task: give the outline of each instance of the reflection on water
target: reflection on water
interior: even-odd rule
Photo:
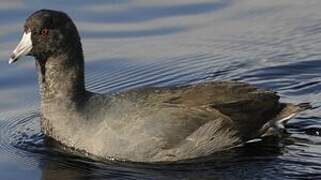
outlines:
[[[140,0],[82,1],[74,0],[68,1],[58,0],[54,1],[44,0],[1,0],[0,5],[0,39],[1,43],[0,54],[0,161],[0,179],[170,179],[200,179],[204,178],[229,179],[276,179],[321,178],[321,131],[320,96],[321,48],[321,1],[277,0],[264,1],[246,0],[242,1],[222,0],[187,0],[183,1],[173,0],[154,1]],[[145,86],[163,86],[192,83],[211,80],[226,80],[230,79],[248,82],[261,87],[278,91],[284,101],[295,102],[311,102],[314,108],[301,114],[290,122],[287,126],[288,131],[282,139],[269,138],[227,151],[214,154],[210,157],[187,162],[171,164],[148,164],[117,162],[103,162],[84,157],[74,152],[69,152],[43,135],[39,127],[39,101],[37,81],[33,58],[25,58],[16,65],[7,65],[8,56],[20,38],[24,20],[30,13],[41,8],[48,8],[66,11],[75,21],[81,34],[86,61],[86,82],[89,89],[96,92],[120,91]]]

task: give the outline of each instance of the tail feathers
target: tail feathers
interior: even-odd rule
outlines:
[[[295,106],[297,106],[301,109],[299,110],[302,111],[309,109],[313,109],[312,105],[311,104],[307,102],[308,103],[301,103]]]
[[[282,103],[281,106],[281,110],[276,117],[272,119],[272,120],[265,124],[261,130],[261,131],[263,135],[262,136],[274,135],[280,133],[281,131],[285,129],[284,126],[288,121],[300,112],[301,112],[308,109],[312,109],[312,107],[310,103],[302,103],[295,105],[296,104],[286,103]]]
[[[294,117],[294,116],[300,112],[305,111],[303,110],[311,109],[312,107],[310,103],[302,103],[295,105],[296,104],[287,103],[283,103],[282,105],[281,103],[282,109],[279,113],[274,119],[274,123],[278,123],[283,124],[287,123],[287,121]]]

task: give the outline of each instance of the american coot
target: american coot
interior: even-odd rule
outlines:
[[[279,96],[274,92],[257,88],[253,86],[240,82],[229,81],[209,82],[176,87],[137,89],[119,93],[104,95],[90,92],[85,89],[84,74],[84,60],[80,38],[76,27],[70,18],[65,13],[52,10],[39,10],[31,15],[26,21],[22,39],[11,56],[9,63],[14,63],[21,55],[30,55],[35,57],[38,71],[41,98],[42,130],[48,136],[67,146],[102,158],[143,162],[175,161],[195,158],[209,155],[214,152],[230,148],[241,144],[270,132],[280,121],[284,122],[303,109],[302,106],[279,102]]]

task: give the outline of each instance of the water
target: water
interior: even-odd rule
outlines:
[[[168,0],[158,1],[136,0],[51,1],[47,0],[1,0],[0,5],[0,73],[0,179],[8,180],[16,179],[207,179],[290,179],[321,178],[321,116],[320,112],[321,100],[320,92],[321,86],[321,1],[317,0],[304,1],[296,0],[246,0],[242,1],[230,0]],[[14,65],[7,65],[8,57],[20,38],[25,18],[34,11],[42,8],[65,10],[74,20],[81,33],[86,62],[86,82],[89,89],[96,92],[120,91],[145,86],[163,86],[192,83],[208,80],[239,80],[277,91],[282,96],[281,100],[295,103],[310,102],[315,108],[299,115],[287,125],[288,132],[281,139],[269,138],[227,151],[214,154],[210,157],[179,164],[147,164],[116,162],[103,162],[89,159],[55,145],[40,132],[39,123],[39,100],[37,80],[33,58],[24,58]]]

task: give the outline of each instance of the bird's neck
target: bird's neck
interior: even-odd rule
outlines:
[[[36,65],[38,70],[39,86],[40,86],[41,102],[42,105],[50,104],[63,105],[64,103],[71,104],[75,104],[80,101],[85,94],[86,94],[84,78],[84,67],[83,56],[71,53],[72,54],[65,54],[61,56],[51,57],[44,59],[36,59]]]

